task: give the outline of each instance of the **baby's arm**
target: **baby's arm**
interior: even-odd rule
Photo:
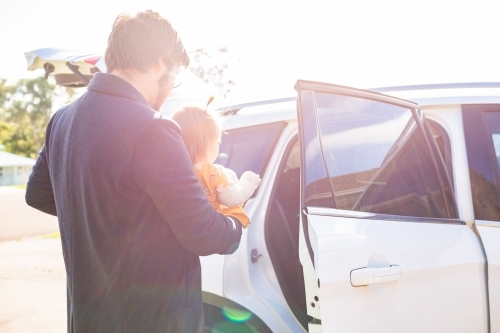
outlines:
[[[257,187],[260,183],[261,179],[258,175],[250,171],[245,171],[239,180],[236,175],[232,170],[224,168],[223,170],[228,177],[229,181],[229,185],[225,188],[217,189],[218,191],[217,197],[220,203],[228,207],[232,207],[240,205],[247,201],[252,195]]]

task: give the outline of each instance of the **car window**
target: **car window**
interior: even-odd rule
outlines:
[[[334,194],[335,204],[338,209],[350,210],[395,215],[421,217],[449,218],[433,160],[423,135],[414,118],[411,110],[381,102],[358,98],[317,93],[316,98],[318,119],[323,156],[327,169]]]
[[[463,106],[463,120],[466,143],[471,189],[475,219],[479,220],[496,221],[500,221],[500,204],[498,192],[498,185],[500,145],[500,107],[496,107],[497,112],[484,112],[492,108],[487,106]]]
[[[449,137],[445,129],[441,125],[434,121],[428,120],[429,127],[438,147],[440,153],[442,157],[449,175],[451,178],[453,174],[452,158],[451,155],[451,146]],[[450,186],[455,186],[452,182]]]
[[[495,153],[497,165],[497,169],[498,167],[500,172],[500,133],[491,133],[491,137],[493,144],[493,146]]]
[[[431,139],[429,141],[432,152],[436,160],[438,175],[442,182],[442,189],[449,203],[448,205],[450,217],[457,218],[459,217],[457,205],[456,206],[453,178],[453,170],[450,139],[447,132],[441,125],[434,121],[423,119],[424,128],[427,134]]]
[[[284,169],[284,172],[288,172],[290,170],[296,169],[300,168],[300,146],[298,140],[292,147],[288,158]]]
[[[269,124],[249,127],[241,129],[227,130],[222,136],[218,156],[215,163],[231,169],[237,174],[238,178],[246,171],[252,171],[258,174],[262,177],[268,162],[270,155],[285,124],[281,122]]]
[[[494,154],[493,156],[496,163],[496,169],[500,174],[500,113],[495,113],[491,112],[486,114],[486,122],[488,125],[489,134],[489,138],[491,141]]]

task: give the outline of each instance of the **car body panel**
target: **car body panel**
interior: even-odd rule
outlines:
[[[303,234],[310,243],[309,252],[313,254],[314,270],[319,280],[319,301],[322,329],[326,331],[366,332],[376,327],[383,327],[383,332],[400,332],[403,326],[405,331],[420,332],[424,331],[449,332],[464,331],[488,332],[488,306],[484,251],[476,235],[465,223],[442,223],[426,218],[418,218],[412,222],[406,222],[396,216],[388,218],[360,212],[339,214],[339,210],[328,208],[319,208],[308,206],[307,193],[302,192],[302,204],[307,213],[302,216],[302,223],[307,223],[307,235]],[[343,97],[343,105],[361,103],[354,99],[376,100],[409,108],[415,107],[410,104],[367,92],[319,83],[312,84],[299,82],[295,85],[299,95],[299,122],[302,132],[313,129],[311,122],[318,122],[316,107],[315,91]],[[376,275],[376,269],[397,266],[404,272],[393,282],[379,283],[372,281],[363,286],[354,287],[352,277],[353,271],[363,269]],[[302,147],[308,149],[302,154],[303,178],[302,186],[317,183],[308,181],[308,169],[320,163],[309,151],[315,149],[313,138],[315,134],[308,133],[309,138],[302,136]],[[415,313],[419,313],[419,322],[415,321]],[[316,177],[330,177],[325,174],[320,176],[316,170]],[[319,149],[326,149],[320,140]],[[411,321],[411,327],[406,326]]]
[[[263,105],[246,104],[232,105],[224,107],[215,108],[215,111],[222,114],[227,113],[224,117],[223,124],[223,129],[233,129],[258,125],[282,121],[289,121],[291,120],[296,121],[296,100],[289,101],[280,103],[272,103],[271,105],[261,104]],[[235,113],[227,110],[231,110],[234,108],[239,111]]]
[[[453,158],[453,170],[452,179],[455,185],[456,196],[459,201],[458,205],[459,215],[461,219],[466,221],[470,228],[474,218],[471,198],[470,185],[467,167],[467,157],[465,151],[464,135],[462,129],[461,106],[457,102],[456,96],[447,97],[446,93],[441,96],[429,98],[416,98],[423,105],[422,109],[426,116],[442,125],[450,135]],[[226,128],[241,128],[249,124],[256,125],[273,121],[278,121],[296,118],[291,109],[292,103],[288,103],[288,108],[279,108],[268,106],[266,110],[263,106],[259,109],[254,105],[245,104],[233,107],[242,110],[225,120]],[[319,291],[317,283],[318,279],[311,262],[308,251],[305,247],[302,227],[301,229],[300,245],[301,249],[300,255],[303,266],[310,268],[304,271],[311,273],[305,275],[306,288],[310,289],[306,294],[311,295],[308,299],[308,313],[315,318],[321,318],[319,305],[314,308],[310,306],[314,299],[314,295],[318,295]],[[495,95],[499,90],[490,90],[477,96],[474,92],[468,92],[465,97],[459,98],[460,102],[487,103],[494,101],[500,103],[500,95]],[[473,314],[477,320],[484,324],[488,312],[484,306]],[[232,272],[226,271],[225,275],[229,278],[236,271],[227,267]],[[485,298],[484,286],[483,291],[479,290],[479,298]],[[279,287],[275,280],[273,286],[274,294]],[[495,322],[492,318],[492,332],[494,332]],[[272,272],[272,267],[270,263],[266,269]],[[283,144],[279,143],[276,148],[278,151]],[[267,168],[272,174],[276,170]],[[245,297],[232,297],[237,300]],[[476,287],[480,284],[480,278],[477,282]],[[479,265],[478,272],[482,271]],[[490,294],[494,290],[490,289]],[[267,306],[255,304],[257,306]],[[461,165],[466,167],[458,167]],[[250,249],[246,250],[250,253]],[[490,285],[492,280],[490,277]]]
[[[467,156],[461,105],[436,105],[422,108],[428,118],[438,122],[445,130],[449,137],[453,163],[455,191],[461,219],[465,220],[469,226],[476,229],[480,236],[485,251],[488,264],[488,286],[490,321],[490,332],[500,332],[500,312],[500,222],[475,220]],[[485,100],[477,97],[473,104],[477,104],[478,99],[483,102],[478,104],[488,104],[491,98]]]
[[[224,296],[229,299],[246,307],[262,319],[270,328],[274,332],[305,332],[289,308],[279,284],[270,259],[265,240],[265,218],[268,207],[268,201],[272,191],[276,173],[287,145],[297,132],[296,120],[292,120],[284,129],[266,169],[265,173],[261,175],[262,181],[256,196],[248,201],[245,206],[245,210],[251,218],[251,225],[243,233],[239,248],[234,254],[226,257],[224,276]],[[255,263],[251,263],[250,256],[253,249],[257,250],[261,255]],[[229,116],[228,123],[231,118],[236,116]]]
[[[401,332],[403,327],[405,332],[487,332],[488,324],[483,252],[474,233],[464,225],[452,225],[343,218],[310,214],[308,218],[315,256],[315,269],[321,282],[320,295],[322,325],[325,331],[354,332],[368,332],[374,327],[383,327],[383,332]],[[354,269],[365,267],[385,267],[391,265],[399,265],[403,273],[399,281],[355,288],[351,285],[349,273]],[[414,319],[418,313],[418,321]]]
[[[490,317],[490,333],[500,333],[500,252],[500,222],[480,221],[476,221],[476,225],[486,252],[487,253],[488,267],[488,287],[489,295]]]
[[[446,105],[442,106],[431,106],[423,107],[422,110],[428,119],[435,121],[443,127],[447,133],[450,140],[450,144],[453,164],[453,171],[452,180],[454,184],[454,188],[459,214],[459,218],[464,221],[471,227],[474,220],[474,214],[472,202],[471,183],[470,185],[469,174],[463,129],[462,113],[460,105]]]
[[[222,297],[224,294],[224,273],[225,257],[220,255],[211,255],[209,256],[204,256],[200,257],[202,272],[210,272],[210,274],[202,274],[202,290]]]

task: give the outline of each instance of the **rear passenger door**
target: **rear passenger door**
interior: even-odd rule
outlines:
[[[500,332],[500,194],[500,105],[464,105],[462,108],[463,122],[468,162],[475,222],[478,231],[484,246],[488,263],[488,277],[491,333]]]
[[[339,86],[299,80],[295,86],[299,94],[298,109],[301,149],[301,188],[302,228],[300,246],[300,256],[304,271],[308,312],[315,319],[310,325],[310,331],[337,332],[487,332],[488,326],[485,274],[485,260],[479,240],[465,222],[458,219],[452,186],[432,135],[423,125],[423,115],[415,104],[380,94]]]

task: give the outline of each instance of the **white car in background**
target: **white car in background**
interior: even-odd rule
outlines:
[[[500,332],[500,83],[441,84],[360,90],[336,85],[299,80],[295,87],[298,97],[228,106],[218,109],[225,117],[225,135],[222,140],[218,162],[240,174],[248,169],[261,175],[262,184],[244,207],[253,222],[243,233],[239,249],[232,255],[202,257],[205,332]],[[57,59],[38,58],[29,69],[44,68]],[[82,64],[82,74],[92,76],[92,65],[87,72]],[[56,69],[48,75],[59,75]]]

